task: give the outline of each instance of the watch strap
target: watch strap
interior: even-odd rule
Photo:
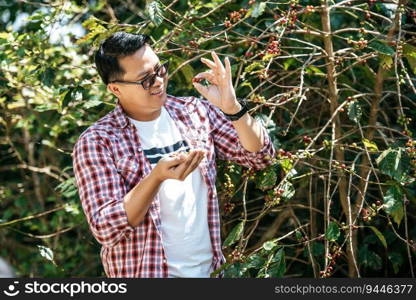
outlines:
[[[238,101],[241,105],[242,107],[240,111],[235,114],[227,114],[223,112],[223,113],[229,120],[234,121],[239,120],[246,112],[247,114],[248,109],[247,104],[245,100],[241,100],[239,99]]]

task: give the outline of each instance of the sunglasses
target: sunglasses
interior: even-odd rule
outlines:
[[[148,90],[155,83],[156,77],[156,76],[160,77],[164,77],[167,74],[169,65],[169,61],[167,61],[159,66],[155,72],[155,73],[149,75],[144,78],[143,80],[139,81],[130,81],[116,80],[109,82],[112,83],[122,83],[127,84],[142,85],[145,90]]]

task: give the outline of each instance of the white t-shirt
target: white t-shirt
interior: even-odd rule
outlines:
[[[207,212],[208,206],[208,188],[198,167],[182,181],[169,179],[162,183],[158,192],[160,202],[162,237],[162,243],[165,251],[169,272],[168,277],[208,277],[212,271],[211,266],[213,256],[208,224]],[[129,118],[137,128],[142,147],[153,168],[161,158],[173,152],[184,150],[189,150],[189,146],[182,137],[179,130],[163,106],[160,115],[157,119],[150,121],[139,121]]]

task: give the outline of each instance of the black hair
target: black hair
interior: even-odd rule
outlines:
[[[127,56],[131,55],[147,43],[150,43],[150,37],[145,34],[135,34],[124,32],[116,32],[102,42],[98,50],[95,55],[95,63],[99,74],[101,78],[106,85],[113,80],[119,79],[125,72],[120,65],[118,59]]]

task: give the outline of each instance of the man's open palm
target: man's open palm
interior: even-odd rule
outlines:
[[[183,153],[180,153],[173,156],[161,158],[153,171],[157,172],[158,176],[162,181],[168,179],[175,179],[183,181],[189,174],[197,168],[200,163],[205,156],[205,152],[202,150],[193,150],[187,154]]]

